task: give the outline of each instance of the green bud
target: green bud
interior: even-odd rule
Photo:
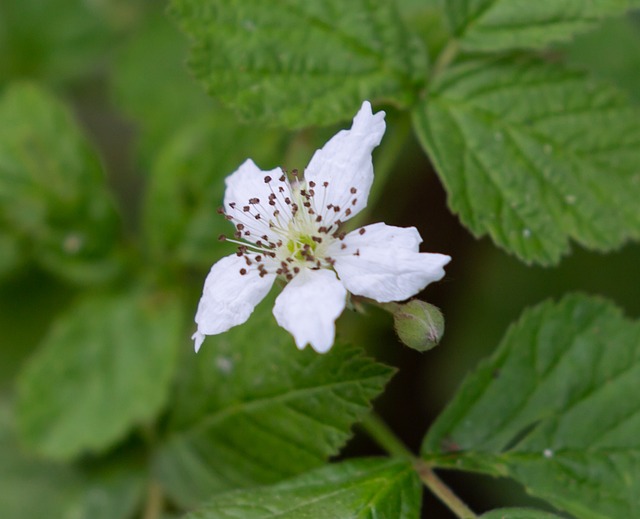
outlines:
[[[394,328],[400,340],[406,345],[418,351],[424,352],[436,346],[441,339],[444,333],[444,317],[438,308],[426,302],[415,299],[403,304],[399,304],[395,305],[394,318]]]

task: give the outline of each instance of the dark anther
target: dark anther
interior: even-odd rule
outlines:
[[[232,209],[235,209],[236,205],[236,203],[234,202],[230,202],[229,205]]]
[[[241,270],[239,271],[241,275],[246,275],[247,271],[245,268],[241,268],[243,269],[239,269]]]
[[[315,221],[319,223],[320,222],[322,221],[322,216],[320,215],[318,215],[315,220]]]
[[[285,175],[281,175],[283,176],[280,176],[279,180],[280,182],[284,182],[286,178]]]
[[[218,207],[216,210],[217,213],[222,215],[223,213],[224,215],[224,208],[222,207]]]
[[[340,211],[340,207],[338,206],[334,206],[333,209],[335,213],[336,211],[336,213]]]
[[[293,176],[297,176],[299,172],[298,173],[298,169],[293,169],[291,172],[291,173]]]
[[[240,231],[241,231],[245,228],[244,224],[240,223],[239,222],[236,226],[236,228]]]
[[[243,206],[243,211],[246,212],[250,211],[250,206]]]
[[[227,237],[223,234],[220,234],[218,238],[219,241],[226,241]]]
[[[293,272],[296,274],[298,274],[300,271],[299,266],[298,268],[297,266],[293,268]]]
[[[265,176],[264,178],[264,182],[267,183],[271,182],[272,178],[269,176]]]
[[[315,185],[316,185],[314,181],[309,181],[309,183],[308,183],[311,188],[315,187]]]
[[[353,194],[354,194],[358,191],[357,190],[355,187],[351,187],[350,189],[350,193]]]
[[[261,218],[261,214],[259,213],[255,215],[254,214],[254,218],[257,220],[260,220]]]
[[[234,218],[232,216],[228,215],[224,215],[226,220],[230,221]]]
[[[357,203],[357,198],[354,198],[352,201],[352,205],[356,205]]]
[[[341,249],[343,250],[347,248],[347,245],[343,243],[341,245]]]
[[[259,202],[261,201],[257,198],[251,198],[250,200],[249,198],[249,203],[253,205],[261,203]]]
[[[316,236],[312,236],[312,240],[318,243],[322,243],[322,238]]]
[[[362,228],[358,231],[360,235],[366,234],[364,233],[366,232],[365,228]]]
[[[328,187],[329,183],[330,182],[325,181],[323,184],[323,187],[326,187],[324,188]]]

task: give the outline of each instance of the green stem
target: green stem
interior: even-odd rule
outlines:
[[[398,438],[388,426],[388,425],[372,412],[362,421],[362,426],[369,435],[385,450],[391,455],[399,458],[406,459],[412,462],[423,484],[428,488],[460,519],[477,519],[477,517],[434,472],[429,464],[413,455],[410,451]]]
[[[445,70],[450,64],[456,56],[459,50],[459,44],[457,40],[451,39],[446,45],[440,53],[437,58],[433,67],[431,77],[431,82]]]
[[[374,413],[371,413],[362,420],[362,426],[370,437],[374,440],[386,451],[393,456],[409,460],[415,462],[415,456],[410,451],[397,437],[384,421]]]
[[[164,506],[163,502],[164,498],[161,486],[157,482],[151,481],[149,484],[147,492],[147,498],[143,515],[143,519],[160,519]]]
[[[415,461],[415,467],[422,482],[428,488],[460,519],[476,519],[477,517],[473,511],[469,509],[463,501],[457,496],[453,492],[435,473],[427,463],[420,459]]]

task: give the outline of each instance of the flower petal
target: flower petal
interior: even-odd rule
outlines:
[[[418,252],[421,239],[416,228],[401,228],[377,223],[349,233],[345,238],[332,244],[327,252],[335,261],[334,267],[346,288],[353,294],[371,298],[379,302],[402,301],[416,294],[430,283],[441,279],[444,275],[443,267],[450,261],[450,257],[442,254],[424,253]]]
[[[335,330],[335,321],[345,308],[347,292],[332,271],[303,269],[283,290],[276,300],[273,313],[279,325],[292,334],[299,349],[303,349],[307,344],[311,344],[312,348],[319,353],[324,353],[330,349],[334,342]]]
[[[236,224],[240,222],[244,226],[242,238],[253,242],[260,240],[263,235],[274,237],[269,221],[274,219],[274,210],[278,210],[280,219],[288,222],[291,217],[290,207],[280,201],[286,196],[290,196],[289,184],[280,180],[283,174],[279,167],[269,171],[261,171],[251,159],[247,159],[237,170],[225,179],[226,189],[224,199],[225,212],[233,218]],[[269,197],[273,194],[277,194],[279,203],[275,206],[269,205]],[[279,192],[280,188],[284,189],[284,193]],[[267,178],[271,179],[268,183]]]
[[[258,270],[247,268],[244,258],[236,255],[232,255],[223,258],[213,265],[206,279],[202,295],[195,318],[198,328],[193,337],[197,352],[204,339],[204,335],[214,335],[224,332],[237,325],[244,323],[249,317],[258,303],[266,296],[274,282],[276,275],[271,273],[260,278]],[[246,269],[246,275],[240,275],[240,269]]]
[[[373,179],[372,151],[380,142],[385,131],[384,112],[373,113],[369,102],[365,101],[354,118],[351,130],[342,130],[329,140],[322,149],[316,151],[305,171],[306,182],[315,181],[316,200],[324,200],[325,207],[317,207],[316,212],[327,215],[326,225],[338,219],[345,221],[363,209],[366,205]],[[340,211],[326,213],[326,207],[329,203],[334,207],[340,207]],[[350,215],[345,215],[343,211],[350,208]],[[324,182],[329,183],[325,188]],[[352,188],[356,190],[354,195]]]

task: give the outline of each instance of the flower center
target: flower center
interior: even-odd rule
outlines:
[[[335,261],[327,255],[327,249],[332,242],[344,239],[345,233],[339,231],[343,218],[349,218],[356,201],[356,188],[350,188],[345,208],[327,202],[329,182],[325,182],[318,186],[312,181],[306,182],[298,177],[298,171],[293,169],[291,182],[284,172],[279,178],[263,177],[269,190],[267,196],[250,198],[245,206],[235,202],[227,202],[227,211],[221,210],[227,220],[232,221],[236,226],[235,239],[227,240],[239,244],[237,256],[244,256],[248,269],[242,268],[239,273],[244,274],[256,268],[261,276],[274,273],[289,280],[303,268],[316,269],[333,267]],[[220,239],[227,239],[223,234]],[[347,247],[342,243],[342,250]]]

